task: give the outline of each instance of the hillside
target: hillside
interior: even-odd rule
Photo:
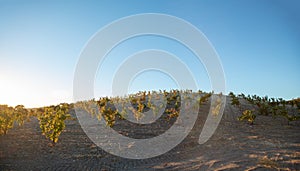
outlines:
[[[66,120],[66,126],[59,138],[58,142],[54,144],[43,136],[40,128],[38,118],[31,116],[30,121],[26,121],[23,126],[17,126],[8,131],[6,135],[0,136],[0,170],[224,170],[228,169],[241,170],[264,170],[269,169],[296,170],[300,170],[300,120],[288,122],[286,118],[280,116],[275,117],[257,114],[254,123],[250,124],[245,121],[240,121],[237,119],[242,113],[241,109],[246,109],[258,111],[256,106],[243,99],[239,99],[240,104],[238,107],[230,104],[233,102],[231,97],[227,96],[224,113],[221,122],[213,136],[205,144],[198,144],[198,140],[205,121],[208,115],[211,102],[209,100],[201,104],[195,125],[184,141],[170,151],[162,155],[153,158],[137,160],[133,159],[127,159],[111,155],[95,145],[88,137],[82,129],[76,117],[75,110],[71,108],[69,112],[74,119],[70,119]],[[168,119],[161,117],[156,123],[148,125],[129,124],[120,119],[116,119],[115,123],[112,127],[120,133],[129,136],[140,139],[156,136],[164,132],[176,121],[176,116]],[[296,109],[289,108],[289,113],[298,112]]]

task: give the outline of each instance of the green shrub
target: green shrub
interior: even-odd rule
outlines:
[[[8,105],[0,105],[0,135],[5,134],[7,134],[8,130],[12,128],[13,128],[14,120],[14,114],[13,116],[14,109],[11,107],[6,106]]]
[[[166,109],[166,111],[165,111],[168,115],[167,114],[167,119],[170,120],[172,118],[177,118],[179,116],[179,112],[174,108],[169,108],[171,109]]]
[[[44,135],[48,138],[54,143],[57,143],[58,139],[58,138],[63,130],[65,129],[65,120],[72,117],[68,113],[69,109],[68,104],[59,104],[61,105],[54,106],[44,107],[44,112],[39,116],[38,117],[40,125],[43,135]]]
[[[238,116],[238,120],[240,121],[247,120],[249,124],[253,125],[254,123],[254,121],[256,117],[255,113],[254,115],[252,110],[245,110],[239,118]]]
[[[199,101],[200,105],[208,101],[209,98],[211,97],[212,93],[206,93],[205,95],[201,97]]]
[[[15,123],[19,125],[20,126],[24,124],[25,120],[28,120],[29,118],[29,114],[32,112],[30,112],[22,105],[18,105],[15,107],[10,107],[7,105],[0,105],[0,135],[7,134],[9,129],[13,128],[13,127]]]
[[[229,95],[231,98],[231,105],[237,106],[241,105],[240,104],[238,97],[235,96],[233,92],[230,92]]]

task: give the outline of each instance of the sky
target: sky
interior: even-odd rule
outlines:
[[[99,30],[112,22],[124,17],[145,13],[158,13],[170,15],[180,18],[192,24],[204,34],[211,43],[218,54],[223,67],[226,81],[226,92],[263,95],[288,99],[300,97],[300,79],[299,75],[300,57],[300,3],[296,0],[275,0],[229,1],[167,0],[140,1],[136,0],[120,1],[78,1],[64,0],[42,1],[0,0],[0,104],[7,104],[12,106],[23,104],[27,107],[35,107],[73,101],[73,86],[74,72],[81,53],[88,42]],[[195,54],[178,42],[164,37],[145,35],[131,39],[115,47],[106,57],[99,67],[94,82],[95,87],[94,92],[95,97],[111,95],[111,86],[114,74],[124,59],[137,52],[147,49],[160,49],[176,55],[183,61],[193,74],[199,88],[205,91],[211,91],[210,81],[204,65],[196,59]],[[145,90],[153,90],[178,88],[178,83],[167,74],[156,70],[141,72],[133,77],[128,89],[129,93]]]

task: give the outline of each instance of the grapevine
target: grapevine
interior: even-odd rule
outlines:
[[[40,125],[41,131],[42,129],[42,134],[46,136],[48,138],[54,143],[57,143],[58,139],[58,138],[62,132],[65,128],[65,120],[70,118],[71,117],[69,113],[68,115],[69,110],[67,104],[59,104],[61,105],[54,106],[44,107],[44,111],[40,116],[39,114],[38,118]]]

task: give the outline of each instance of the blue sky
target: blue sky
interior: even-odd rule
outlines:
[[[221,60],[226,78],[226,90],[238,93],[265,95],[289,99],[300,97],[300,79],[299,75],[300,57],[300,3],[296,0],[285,1],[269,0],[235,1],[185,1],[181,0],[165,1],[154,0],[150,1],[73,1],[69,0],[59,1],[32,1],[0,0],[0,104],[7,104],[12,105],[23,104],[27,107],[40,106],[59,103],[64,101],[72,102],[72,90],[74,73],[80,53],[88,41],[99,29],[112,22],[123,17],[143,13],[161,13],[175,16],[183,19],[191,23],[204,33],[216,50]],[[177,55],[191,70],[200,88],[206,91],[211,90],[208,76],[202,64],[195,62],[193,54],[177,42],[172,41],[164,38],[152,36],[145,36],[136,38],[118,46],[108,55],[99,71],[95,81],[95,96],[110,95],[111,75],[123,59],[127,56],[140,50],[153,48],[165,50]],[[142,89],[165,89],[176,88],[176,82],[166,75],[158,72],[144,72],[136,77],[129,88],[130,93]],[[107,75],[103,79],[100,75]]]

